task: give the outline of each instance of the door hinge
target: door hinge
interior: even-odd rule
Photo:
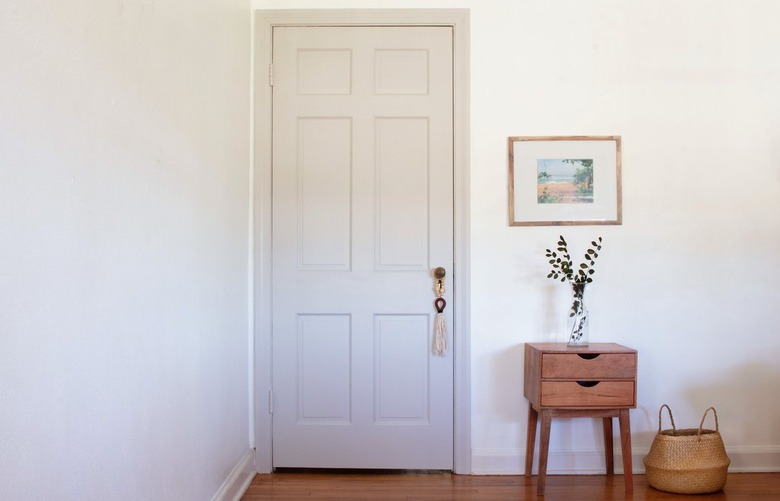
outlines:
[[[269,66],[269,86],[273,87],[274,83],[274,78],[273,63],[270,63]]]
[[[270,390],[268,392],[268,404],[269,414],[273,414],[273,392],[274,391]]]

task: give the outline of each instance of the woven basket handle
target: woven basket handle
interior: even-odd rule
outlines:
[[[715,418],[715,426],[716,424],[715,431],[719,433],[719,427],[717,413],[714,407],[709,407],[705,412],[700,423],[699,430],[698,428],[697,436],[700,437],[705,419],[709,411],[712,410]]]
[[[664,404],[660,407],[659,412],[659,420],[658,431],[660,434],[661,430],[661,421],[663,408],[666,408],[668,411],[669,417],[671,421],[672,428],[676,433],[676,428],[673,417],[672,412],[670,408],[667,404]]]

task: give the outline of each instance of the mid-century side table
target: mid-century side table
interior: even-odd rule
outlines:
[[[633,492],[632,464],[629,409],[636,407],[636,383],[637,351],[619,344],[607,343],[590,344],[586,347],[569,347],[564,343],[529,343],[525,345],[524,394],[529,402],[529,410],[525,462],[525,476],[531,476],[537,424],[541,415],[541,424],[537,490],[537,495],[544,496],[551,422],[552,418],[574,418],[581,417],[602,418],[607,475],[614,475],[612,418],[617,417],[619,422],[626,495]]]

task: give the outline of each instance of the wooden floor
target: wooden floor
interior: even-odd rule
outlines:
[[[437,472],[432,473],[412,472],[405,473],[391,472],[287,472],[256,476],[241,501],[282,500],[310,500],[453,501],[477,500],[481,501],[536,500],[536,475],[528,479],[522,476],[471,476]],[[661,492],[649,487],[645,475],[634,475],[634,493],[631,498],[625,495],[622,475],[610,477],[602,475],[548,476],[544,501],[626,500],[682,500],[689,499],[698,501],[721,500],[780,500],[780,473],[745,473],[741,474],[729,474],[725,489],[719,493],[688,496]]]

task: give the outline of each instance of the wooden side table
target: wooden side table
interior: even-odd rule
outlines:
[[[629,409],[636,407],[636,380],[637,354],[636,350],[613,343],[598,343],[579,348],[570,348],[564,343],[529,343],[525,345],[524,394],[529,402],[529,410],[525,462],[525,476],[531,476],[537,424],[541,415],[541,423],[537,494],[544,496],[551,422],[552,418],[574,418],[581,417],[602,418],[607,475],[614,475],[612,418],[617,417],[619,422],[626,494],[633,493],[631,446]]]

